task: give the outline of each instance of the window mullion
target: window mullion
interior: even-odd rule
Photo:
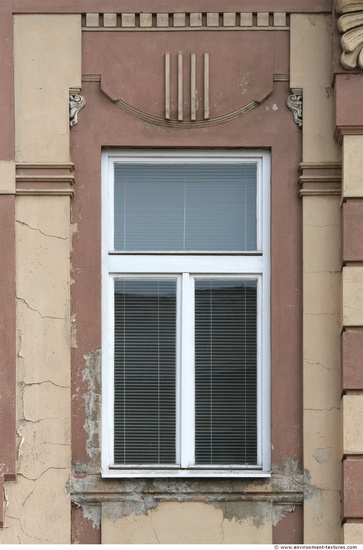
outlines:
[[[194,464],[194,452],[195,441],[194,434],[195,430],[194,425],[195,401],[194,372],[194,357],[193,353],[194,345],[194,282],[188,273],[182,273],[182,291],[181,306],[182,310],[181,321],[181,467],[186,468]]]

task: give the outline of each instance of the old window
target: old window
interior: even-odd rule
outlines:
[[[270,469],[269,376],[269,155],[263,152],[219,151],[110,151],[103,154],[103,473],[107,477],[148,476],[214,476],[267,475]]]

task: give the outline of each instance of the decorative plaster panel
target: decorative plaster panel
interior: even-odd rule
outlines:
[[[352,70],[358,67],[363,68],[363,2],[360,0],[336,0],[336,12],[342,14],[339,18],[337,24],[339,32],[342,34],[341,40],[341,44],[343,52],[341,56],[341,63],[344,69],[348,70]]]

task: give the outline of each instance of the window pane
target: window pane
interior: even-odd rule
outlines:
[[[175,419],[176,347],[176,280],[158,279],[117,279],[115,283],[115,392],[114,418],[115,426],[114,452],[115,464],[175,464]]]
[[[257,464],[257,280],[195,280],[195,346],[196,424],[195,428],[196,464],[235,465]]]
[[[114,217],[115,249],[122,251],[148,251],[152,250],[167,251],[242,251],[257,250],[257,215],[256,211],[257,183],[257,169],[255,163],[217,164],[115,164],[115,208]]]

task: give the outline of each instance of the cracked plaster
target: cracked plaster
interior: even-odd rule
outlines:
[[[111,504],[103,504],[102,509],[102,543],[158,543],[165,544],[182,543],[187,544],[246,543],[272,543],[272,503],[228,503],[224,511],[215,506],[201,502],[180,503],[176,502],[159,503],[157,508],[152,507],[140,515],[134,512],[124,517],[114,518],[114,508],[109,512]],[[260,524],[256,526],[256,517],[262,515]]]

